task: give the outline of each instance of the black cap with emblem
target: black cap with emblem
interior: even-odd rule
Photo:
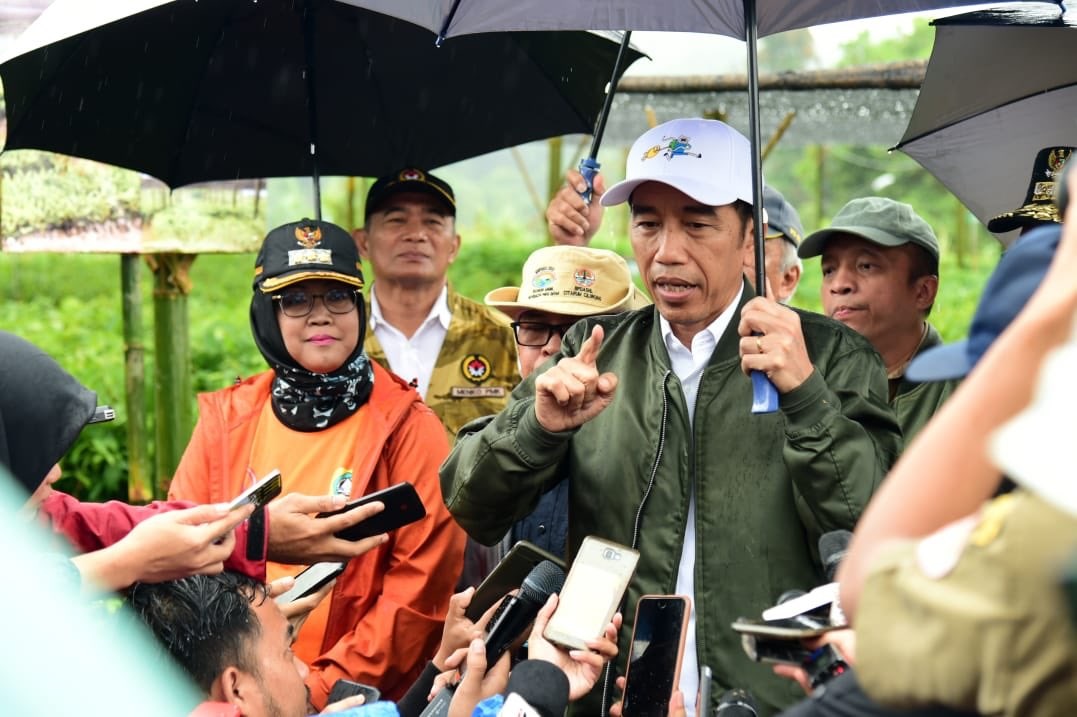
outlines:
[[[1029,228],[1046,223],[1061,223],[1061,216],[1054,200],[1056,184],[1059,180],[1064,166],[1075,148],[1067,146],[1042,148],[1037,154],[1024,204],[1015,210],[1003,213],[991,219],[986,226],[993,233],[1003,233],[1022,228]]]
[[[450,184],[435,176],[418,168],[406,168],[379,178],[369,189],[365,205],[365,217],[369,218],[371,214],[382,208],[389,198],[398,194],[410,192],[427,194],[436,199],[453,217],[456,213],[455,197]]]
[[[267,294],[297,282],[309,279],[327,279],[339,281],[362,289],[364,283],[358,251],[352,236],[341,227],[324,221],[304,219],[272,229],[264,240],[256,260],[253,286]]]

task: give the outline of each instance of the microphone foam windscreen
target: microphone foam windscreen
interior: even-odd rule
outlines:
[[[560,592],[565,579],[565,572],[557,565],[551,561],[544,560],[533,568],[524,580],[520,588],[520,596],[524,598],[541,604],[545,602],[551,594]]]

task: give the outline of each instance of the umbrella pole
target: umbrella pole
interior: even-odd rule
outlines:
[[[308,2],[303,5],[302,13],[303,17],[305,48],[305,77],[307,88],[307,99],[308,121],[310,144],[311,170],[313,185],[313,199],[316,219],[320,221],[322,217],[320,191],[320,180],[317,157],[317,111],[315,73],[315,58],[314,54],[315,42],[315,11],[313,3]]]
[[[759,112],[759,76],[757,50],[758,37],[755,0],[744,0],[744,12],[746,32],[749,117],[753,203],[753,247],[755,259],[755,284],[758,295],[763,296],[766,290],[765,255],[762,218],[763,184],[762,180],[761,135]],[[775,387],[764,374],[758,371],[752,371],[753,395],[752,413],[774,413],[778,407],[778,395]]]
[[[611,108],[625,54],[630,42],[632,31],[628,30],[623,33],[622,40],[615,61],[607,93],[594,132],[589,155],[580,161],[578,170],[585,180],[587,187],[580,195],[586,203],[590,204],[593,193],[593,180],[601,165],[597,160],[597,156]]]

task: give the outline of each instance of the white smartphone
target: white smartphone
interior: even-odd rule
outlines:
[[[639,552],[628,547],[592,536],[586,536],[571,566],[560,594],[558,605],[543,634],[550,641],[571,649],[587,650],[586,641],[597,639],[618,608],[639,559]]]
[[[259,507],[266,505],[272,499],[281,493],[282,487],[282,480],[280,471],[275,469],[244,491],[229,504],[229,511],[234,510],[247,504],[252,503]]]
[[[640,598],[637,604],[622,704],[622,715],[634,717],[666,717],[673,692],[678,686],[692,599],[683,595],[645,595]]]

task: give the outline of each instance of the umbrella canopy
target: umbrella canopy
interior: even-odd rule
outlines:
[[[970,13],[936,21],[936,39],[923,84],[907,130],[896,148],[911,156],[951,191],[985,224],[993,217],[1023,205],[1037,152],[1047,147],[1077,145],[1077,32],[1058,7],[1048,6]],[[1015,231],[997,235],[1006,245],[1016,237]]]
[[[747,32],[743,0],[693,0],[689,2],[656,2],[652,0],[542,0],[538,2],[504,2],[500,0],[344,0],[403,18],[448,37],[483,32],[510,30],[662,30],[713,33],[746,40]],[[900,13],[976,4],[978,0],[756,0],[759,36],[834,22]]]
[[[555,135],[592,132],[618,48],[616,41],[590,33],[507,33],[461,38],[437,49],[431,32],[402,20],[332,0],[215,0],[211,2],[139,0],[88,3],[83,0],[58,0],[26,31],[0,67],[6,98],[8,123],[6,149],[31,148],[89,158],[151,174],[173,187],[200,181],[312,174],[377,176],[407,165],[434,167],[508,146]],[[311,146],[316,145],[317,166],[312,166]],[[629,62],[642,55],[629,49]]]

